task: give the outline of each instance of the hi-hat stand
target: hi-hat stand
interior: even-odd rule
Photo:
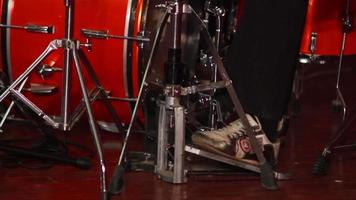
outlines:
[[[339,59],[338,66],[337,79],[335,88],[336,90],[336,98],[332,101],[332,105],[336,112],[337,111],[342,110],[342,120],[345,120],[346,116],[346,103],[344,99],[343,95],[340,89],[341,72],[343,61],[344,52],[346,43],[347,36],[353,29],[353,19],[351,15],[350,6],[350,0],[346,0],[346,3],[344,15],[342,19],[342,33],[343,31],[342,38],[342,43],[340,49]]]
[[[157,30],[139,92],[132,116],[124,141],[122,150],[120,154],[118,162],[110,182],[110,193],[116,194],[121,192],[123,185],[123,180],[124,168],[123,163],[127,145],[132,126],[136,116],[138,107],[147,91],[149,84],[147,81],[151,69],[152,59],[155,54],[162,32],[170,16],[171,29],[172,31],[172,45],[168,52],[168,59],[165,64],[165,75],[166,79],[163,85],[151,84],[152,87],[161,87],[166,99],[160,105],[158,136],[156,174],[162,179],[172,183],[183,183],[187,181],[187,172],[184,164],[185,156],[185,152],[227,163],[231,165],[241,167],[261,174],[261,183],[264,188],[274,190],[278,188],[275,178],[281,178],[278,173],[274,172],[270,164],[267,162],[257,141],[254,133],[247,119],[231,81],[224,67],[220,57],[205,25],[198,15],[189,5],[183,4],[183,0],[177,0],[155,6],[166,10]],[[226,88],[234,105],[236,111],[246,129],[252,147],[257,156],[258,163],[253,165],[205,151],[185,144],[185,109],[180,101],[180,97],[190,95],[199,92],[215,90],[221,88]],[[184,65],[181,61],[181,40],[182,18],[183,13],[192,14],[196,21],[189,23],[201,27],[201,33],[216,64],[218,73],[222,80],[214,82],[184,87],[182,82],[183,78]],[[168,134],[172,133],[174,140],[173,144],[169,144]],[[171,155],[171,160],[167,159]]]
[[[342,29],[343,33],[339,59],[336,86],[336,99],[332,101],[332,105],[334,106],[336,111],[342,110],[342,120],[343,120],[330,140],[325,146],[321,154],[317,159],[312,169],[312,174],[319,176],[322,175],[326,175],[327,173],[326,171],[331,157],[333,152],[337,150],[351,149],[356,147],[356,143],[350,144],[341,144],[346,137],[350,130],[351,124],[352,126],[356,119],[356,106],[346,113],[346,104],[339,86],[340,82],[341,70],[342,66],[343,56],[345,48],[347,36],[353,29],[353,18],[351,14],[350,4],[350,0],[346,0],[345,12],[342,21]]]
[[[4,100],[7,96],[12,95],[20,102],[27,106],[46,122],[54,128],[69,131],[72,127],[80,118],[86,110],[91,131],[99,158],[100,170],[101,196],[104,200],[108,199],[106,180],[106,168],[100,139],[91,106],[91,102],[95,101],[99,96],[104,101],[105,105],[112,117],[117,129],[123,131],[123,129],[119,118],[107,96],[94,71],[81,48],[83,46],[87,46],[87,44],[82,44],[78,41],[73,39],[73,24],[74,19],[73,10],[75,0],[64,0],[66,21],[65,22],[65,35],[63,39],[55,39],[50,42],[47,47],[31,65],[0,95],[0,102]],[[49,55],[54,51],[61,48],[65,49],[64,50],[63,87],[63,90],[61,102],[61,116],[58,118],[53,118],[42,111],[38,106],[33,103],[21,93],[22,85],[33,70]],[[70,112],[71,78],[71,73],[73,65],[78,76],[83,99],[73,112]],[[81,68],[80,61],[84,63],[85,68],[96,87],[88,92]]]

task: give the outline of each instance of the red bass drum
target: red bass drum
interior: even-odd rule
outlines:
[[[344,16],[347,5],[347,0],[309,0],[304,29],[300,50],[301,54],[310,55],[312,54],[326,56],[335,56],[339,55],[343,37],[342,20]],[[356,33],[355,28],[347,34],[344,54],[347,55],[356,54]],[[350,0],[349,9],[351,18],[355,19],[356,17],[356,1]],[[356,20],[353,20],[353,27],[356,27]]]
[[[2,9],[1,24],[9,26],[29,26],[33,25],[48,26],[54,26],[54,34],[44,34],[16,28],[2,28],[1,51],[2,69],[8,76],[11,82],[24,72],[27,68],[42,52],[52,40],[64,38],[65,26],[65,5],[63,0],[1,0]],[[135,42],[126,40],[110,39],[105,40],[91,39],[92,51],[84,51],[105,90],[110,91],[110,95],[116,111],[125,122],[129,120],[131,111],[132,101],[137,95],[141,70],[140,49]],[[87,41],[81,34],[81,29],[102,30],[107,30],[109,34],[123,36],[136,36],[144,25],[144,19],[147,6],[145,0],[75,0],[74,10],[73,38],[82,42]],[[50,54],[30,76],[26,84],[24,92],[29,99],[50,115],[61,116],[62,73],[64,52],[61,48]],[[82,97],[77,76],[72,72],[71,93],[71,112],[78,105]],[[109,114],[100,103],[95,103],[94,114],[98,120],[110,120]],[[48,67],[54,72],[40,76],[37,72],[44,67]],[[85,73],[89,89],[93,85]],[[44,90],[32,90],[44,86]],[[49,91],[45,88],[58,88]]]

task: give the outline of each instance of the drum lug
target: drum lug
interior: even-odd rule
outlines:
[[[78,40],[77,48],[78,50],[81,46],[82,47],[86,48],[88,52],[91,52],[92,51],[92,47],[91,38],[86,38],[85,42],[84,43],[80,43]]]
[[[25,27],[25,30],[29,32],[41,33],[48,34],[54,34],[55,31],[54,26],[43,26],[33,25],[29,25]]]
[[[137,37],[140,38],[149,38],[150,32],[148,31],[141,30],[143,31],[139,31],[137,34]],[[144,48],[144,44],[146,44],[142,41],[137,41],[136,44],[138,47],[139,48],[143,49]]]
[[[315,54],[317,42],[317,34],[316,32],[312,32],[310,38],[310,51],[312,54],[313,55]]]
[[[44,26],[36,25],[32,24],[23,26],[19,25],[12,25],[4,24],[0,24],[0,27],[3,28],[21,29],[26,30],[28,32],[40,33],[47,34],[54,34],[55,30],[54,26],[52,25],[48,26]]]
[[[81,29],[81,33],[84,37],[88,38],[105,39],[109,39],[108,34],[109,31],[107,30],[95,30],[85,29]]]
[[[46,64],[42,64],[44,65],[40,66],[37,72],[41,77],[42,79],[46,79],[44,78],[47,77],[51,75],[56,72],[62,71],[62,68],[50,66]]]
[[[155,5],[155,8],[163,9],[167,9],[169,14],[170,13],[174,10],[174,9],[176,5],[175,6],[175,2],[169,1],[167,1],[163,4],[159,4]],[[183,12],[184,14],[188,14],[192,13],[192,9],[189,4],[183,4]]]
[[[84,37],[88,38],[99,39],[106,39],[104,40],[111,39],[119,39],[130,40],[138,42],[138,43],[143,42],[149,42],[150,40],[149,38],[138,35],[137,37],[129,36],[116,35],[108,34],[110,32],[107,30],[95,30],[85,29],[81,29],[81,33]]]

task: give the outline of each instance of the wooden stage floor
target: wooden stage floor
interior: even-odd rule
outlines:
[[[112,196],[111,200],[177,200],[181,199],[192,200],[207,199],[211,200],[230,199],[289,199],[293,200],[308,199],[356,199],[356,153],[352,150],[334,154],[331,160],[327,175],[322,177],[316,177],[311,174],[311,169],[322,150],[340,121],[340,115],[333,113],[331,107],[331,102],[335,95],[336,65],[325,65],[323,66],[306,66],[307,71],[300,113],[297,117],[291,117],[288,133],[285,142],[281,148],[278,169],[283,172],[288,172],[292,174],[292,179],[278,182],[280,188],[276,191],[268,191],[261,188],[258,175],[250,173],[240,173],[220,175],[198,175],[190,176],[187,184],[174,185],[161,181],[152,172],[129,172],[124,175],[125,184],[122,193],[116,196]],[[96,155],[92,159],[93,167],[87,171],[63,164],[54,164],[51,168],[27,161],[19,165],[15,165],[7,159],[7,155],[1,153],[0,168],[0,200],[76,200],[80,199],[87,200],[100,199],[98,164]],[[107,162],[108,174],[111,175],[121,147],[121,136],[110,133],[102,133],[105,155]],[[352,61],[345,68],[341,85],[348,106],[352,108],[356,101],[356,91],[354,83],[356,79],[356,62]],[[59,137],[64,137],[68,140],[88,147],[95,153],[91,135],[84,120],[78,124],[71,133],[58,133]],[[13,140],[26,137],[25,144],[33,143],[38,136],[35,130],[27,126],[10,124],[6,130],[0,138]],[[130,140],[129,151],[139,151],[143,149],[142,136],[136,132]],[[76,155],[87,155],[91,152],[72,147],[70,152]],[[351,135],[345,143],[353,143],[356,138]],[[355,128],[351,128],[350,132],[352,133]]]

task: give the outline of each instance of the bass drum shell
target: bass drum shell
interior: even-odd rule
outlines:
[[[340,54],[340,50],[342,42],[343,33],[342,28],[342,19],[345,13],[346,5],[347,0],[309,0],[302,40],[300,50],[301,54],[311,55],[312,53],[310,49],[312,34],[316,32],[316,49],[314,54],[318,55],[327,56],[336,56]],[[347,55],[356,54],[356,34],[355,28],[353,28],[351,32],[347,34],[345,49],[344,54]],[[356,17],[356,1],[350,0],[350,13],[352,18],[355,19]],[[353,20],[353,27],[356,27],[356,20]]]
[[[166,1],[132,0],[127,1],[107,0],[76,0],[74,7],[73,39],[83,42],[87,39],[80,34],[82,29],[99,30],[106,30],[112,35],[136,36],[140,31],[150,38],[150,42],[144,44],[143,48],[139,48],[135,41],[111,39],[105,40],[91,39],[92,51],[85,54],[92,66],[105,90],[110,92],[115,109],[124,122],[128,122],[131,116],[132,103],[114,100],[120,98],[133,98],[137,97],[140,84],[154,38],[164,11],[155,6]],[[65,6],[63,1],[55,1],[39,0],[29,1],[10,0],[1,2],[2,11],[1,23],[9,25],[27,25],[32,24],[44,26],[55,26],[55,34],[44,34],[28,32],[20,29],[2,29],[2,67],[12,81],[25,71],[30,64],[37,58],[53,39],[63,39],[65,30]],[[25,88],[28,88],[33,84],[56,86],[58,90],[54,93],[41,95],[28,92],[23,93],[35,104],[39,106],[46,114],[60,116],[61,112],[62,87],[62,72],[55,72],[51,76],[47,76],[43,79],[35,70],[30,76]],[[183,20],[182,45],[182,60],[189,70],[193,70],[196,63],[199,58],[199,27],[191,24],[192,15],[184,15]],[[164,81],[163,65],[167,58],[167,52],[171,44],[171,33],[170,22],[168,22],[160,40],[159,48],[153,59],[152,69],[148,79],[160,83]],[[74,69],[72,70],[70,104],[72,112],[82,99],[78,79]],[[64,51],[60,49],[51,53],[41,64],[63,69]],[[99,101],[94,106],[94,113],[97,120],[111,120],[107,111]],[[199,12],[203,6],[202,1],[191,1],[192,6]],[[94,86],[83,69],[86,81],[89,89]],[[188,79],[192,73],[188,73],[184,78]]]
[[[55,34],[45,34],[29,32],[19,29],[2,29],[1,50],[2,69],[8,76],[10,80],[14,80],[27,69],[30,64],[37,58],[52,40],[64,38],[65,26],[65,6],[63,0],[34,0],[30,1],[24,0],[1,0],[2,12],[1,23],[9,25],[30,25],[55,26]],[[129,119],[131,114],[130,102],[114,100],[118,98],[134,98],[138,93],[141,62],[139,56],[139,49],[135,42],[126,40],[110,39],[105,40],[91,39],[92,51],[90,52],[83,49],[97,76],[106,91],[110,91],[110,95],[116,111],[126,123]],[[142,0],[130,0],[126,1],[116,0],[76,0],[74,7],[73,39],[83,42],[87,39],[80,34],[81,29],[106,30],[113,35],[120,35],[135,36],[141,27],[146,3]],[[29,92],[24,92],[29,99],[43,110],[46,114],[60,116],[61,112],[62,90],[63,92],[62,77],[63,73],[59,71],[43,78],[38,74],[36,69],[30,76],[25,88],[30,88],[30,84],[37,84],[55,86],[59,89],[52,94],[36,94]],[[80,102],[82,97],[78,79],[74,68],[71,77],[70,113]],[[63,69],[64,52],[62,48],[51,53],[41,64]],[[99,100],[94,106],[94,113],[97,120],[110,120],[109,114]],[[87,73],[83,72],[89,90],[94,86]]]

